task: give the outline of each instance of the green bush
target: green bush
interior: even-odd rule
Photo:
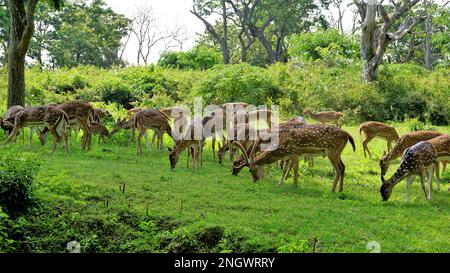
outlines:
[[[13,150],[4,151],[0,157],[0,206],[4,207],[6,212],[11,215],[16,215],[25,212],[29,207],[35,203],[33,192],[33,188],[34,178],[38,169],[39,164],[35,157],[31,154],[18,153]]]
[[[193,49],[187,52],[167,52],[162,54],[158,62],[158,66],[169,68],[186,69],[203,70],[211,68],[215,65],[221,63],[221,55],[213,49],[209,48],[205,46],[198,46]]]

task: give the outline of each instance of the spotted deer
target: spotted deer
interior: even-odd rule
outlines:
[[[431,200],[432,190],[432,178],[434,165],[438,157],[437,151],[432,144],[426,141],[421,141],[411,147],[405,149],[399,168],[390,179],[386,180],[381,175],[382,185],[380,188],[380,192],[383,200],[386,201],[390,198],[393,188],[404,179],[406,179],[406,202],[409,203],[410,189],[415,176],[419,176],[420,178],[421,186],[427,200]],[[428,195],[425,188],[425,176],[428,175]]]
[[[370,141],[377,137],[385,139],[387,142],[387,149],[389,154],[392,147],[392,142],[398,141],[399,137],[395,127],[379,122],[371,121],[362,124],[359,128],[360,136],[363,132],[365,136],[363,143],[364,156],[367,157],[366,150],[371,159],[371,153],[367,145],[368,145]]]
[[[312,110],[308,109],[303,113],[303,116],[309,116],[314,120],[318,121],[322,124],[330,123],[334,124],[338,127],[341,128],[341,119],[343,119],[343,113],[339,112],[332,111],[324,112],[312,112]]]
[[[3,117],[0,121],[0,126],[5,132],[8,136],[11,133],[14,128],[14,118],[16,114],[24,109],[26,109],[25,108],[19,105],[14,105],[16,106],[11,106],[7,111]]]
[[[388,155],[384,152],[380,161],[381,176],[384,176],[389,168],[391,162],[396,159],[401,157],[405,150],[408,148],[421,141],[425,141],[442,135],[442,133],[434,131],[423,131],[417,131],[409,133],[404,135],[399,139],[394,147]]]
[[[437,186],[437,190],[440,190],[440,177],[439,162],[442,162],[444,166],[443,171],[445,170],[445,166],[446,162],[450,160],[450,135],[445,134],[429,140],[427,142],[431,143],[436,150],[437,152],[437,159],[435,164],[434,169],[436,176]]]
[[[222,164],[226,152],[230,151],[230,147],[232,146],[232,141],[237,141],[246,149],[247,149],[253,144],[252,140],[252,136],[256,138],[256,137],[258,133],[256,129],[251,125],[248,123],[244,123],[246,124],[238,125],[232,130],[233,134],[225,143],[226,144],[222,145],[221,146],[219,142],[218,153],[219,163]]]
[[[198,170],[198,162],[202,160],[202,152],[204,144],[203,136],[196,136],[196,131],[201,133],[203,129],[202,124],[202,119],[198,118],[193,118],[189,124],[184,135],[180,139],[175,141],[175,144],[173,148],[168,148],[169,153],[169,159],[172,170],[175,169],[178,162],[181,154],[184,150],[188,149],[187,169],[189,166],[189,156],[192,155],[192,163],[196,170]]]
[[[98,142],[99,143],[104,141],[104,138],[109,136],[109,132],[107,128],[103,125],[100,123],[93,122],[90,126],[92,133],[95,134],[99,135]]]
[[[339,181],[339,192],[343,191],[343,181],[345,173],[345,166],[341,158],[341,153],[349,141],[355,152],[355,144],[351,135],[339,128],[333,126],[321,125],[303,125],[299,126],[292,126],[279,131],[279,142],[273,151],[264,151],[254,157],[254,147],[249,155],[246,150],[238,143],[234,142],[242,152],[244,156],[243,161],[240,165],[233,165],[233,169],[237,169],[247,166],[250,170],[254,183],[262,177],[265,165],[296,155],[308,154],[313,156],[325,154],[332,164],[336,172],[335,179],[332,186],[332,192],[336,192],[336,187]],[[258,139],[253,146],[256,147]],[[297,186],[298,181],[294,181]]]
[[[250,123],[248,122],[254,121],[258,122],[262,120],[266,122],[269,129],[270,129],[275,122],[274,118],[274,114],[271,110],[265,109],[258,109],[258,110],[247,112],[242,113],[240,112],[236,112],[233,117],[233,126],[235,126],[239,124],[240,123]]]
[[[55,150],[58,143],[63,139],[66,152],[68,152],[68,147],[67,136],[65,132],[66,129],[69,125],[69,119],[67,115],[63,110],[58,107],[46,106],[41,106],[37,107],[32,107],[24,109],[15,115],[14,122],[14,128],[4,143],[7,144],[10,140],[16,136],[21,128],[28,127],[41,127],[46,126],[53,136],[54,138],[53,144],[51,152],[54,153]]]
[[[133,125],[130,129],[134,130],[134,128],[138,129],[139,133],[137,140],[137,153],[138,155],[142,153],[141,141],[143,136],[145,135],[147,130],[150,129],[156,130],[159,134],[160,138],[159,139],[159,146],[162,150],[162,142],[163,138],[162,137],[165,132],[172,138],[172,129],[169,123],[169,117],[163,113],[159,110],[155,109],[146,109],[148,110],[143,110],[137,113],[133,117],[134,121]]]
[[[83,132],[83,137],[81,145],[83,150],[89,150],[91,147],[91,138],[92,132],[90,126],[94,121],[94,109],[89,102],[83,101],[70,101],[56,106],[66,112],[69,119],[70,125],[74,127],[79,126]],[[44,128],[40,135],[41,142],[45,143],[46,137],[48,130]],[[71,137],[71,132],[69,132],[69,137]]]

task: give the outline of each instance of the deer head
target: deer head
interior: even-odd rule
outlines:
[[[382,178],[385,175],[390,165],[390,159],[388,154],[384,151],[379,164],[380,164],[381,174]]]
[[[382,184],[380,188],[380,191],[383,201],[388,201],[392,193],[393,187],[393,186],[390,182],[390,180],[388,180],[386,181],[383,176],[382,174],[381,177]]]
[[[254,143],[251,150],[250,155],[248,155],[245,149],[242,145],[242,144],[236,141],[233,141],[232,145],[236,145],[242,152],[243,156],[233,163],[233,172],[232,170],[233,175],[237,175],[238,172],[244,167],[249,167],[249,169],[252,175],[253,181],[254,182],[255,182],[259,181],[262,177],[264,173],[264,166],[260,164],[257,164],[253,159],[253,155],[259,142],[259,137]]]
[[[169,155],[169,159],[172,171],[173,170],[174,170],[176,166],[179,159],[180,153],[178,149],[177,150],[177,145],[176,143],[173,149],[169,147],[168,146]]]
[[[114,134],[118,132],[119,130],[129,128],[130,126],[130,122],[128,121],[124,118],[125,119],[120,119],[115,123],[111,132],[111,134]]]

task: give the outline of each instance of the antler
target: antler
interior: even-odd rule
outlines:
[[[236,145],[243,153],[245,161],[242,165],[238,166],[235,167],[239,168],[249,164],[250,163],[248,154],[247,153],[245,149],[242,145],[242,144],[237,141],[233,141],[232,144],[232,145]],[[252,147],[252,153],[250,154],[253,154],[253,149]]]

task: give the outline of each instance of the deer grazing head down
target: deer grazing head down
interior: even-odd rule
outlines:
[[[431,184],[434,165],[437,159],[437,152],[433,145],[426,141],[422,141],[405,150],[399,167],[392,177],[386,181],[382,175],[381,178],[382,184],[380,188],[380,193],[384,201],[387,201],[391,196],[394,186],[406,178],[407,179],[406,198],[406,202],[409,202],[410,188],[412,182],[415,176],[420,176],[422,188],[427,199],[431,201]],[[427,194],[424,183],[426,173],[428,173],[428,183],[429,187],[428,192],[428,196]]]

